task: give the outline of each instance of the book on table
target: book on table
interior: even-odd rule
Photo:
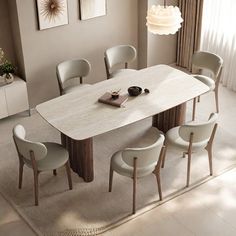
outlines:
[[[98,101],[99,102],[110,105],[118,107],[122,107],[124,104],[128,99],[128,94],[123,95],[119,95],[119,97],[115,99],[113,98],[112,97],[110,93],[108,92],[107,92],[99,98]]]

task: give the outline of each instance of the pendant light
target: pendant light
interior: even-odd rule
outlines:
[[[146,24],[148,28],[148,31],[154,34],[165,35],[171,34],[175,34],[179,29],[183,20],[181,16],[181,12],[177,6],[167,6],[166,4],[166,0],[164,0],[164,6],[156,5],[152,5],[150,9],[148,10],[146,20],[147,18],[147,22]]]

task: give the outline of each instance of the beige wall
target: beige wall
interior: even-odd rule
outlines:
[[[64,60],[74,58],[86,58],[92,63],[92,72],[88,79],[88,83],[94,83],[105,79],[105,71],[103,57],[104,50],[109,47],[119,44],[131,44],[137,47],[138,40],[137,39],[138,30],[137,17],[137,0],[107,0],[107,16],[95,18],[90,20],[84,21],[79,21],[78,4],[78,0],[68,0],[69,21],[69,25],[52,28],[47,30],[39,31],[37,27],[36,6],[35,0],[16,0],[17,6],[18,16],[24,59],[25,76],[27,81],[31,107],[37,104],[55,97],[59,95],[58,87],[55,74],[55,68],[57,64]]]
[[[0,0],[0,48],[3,48],[6,58],[14,63],[16,62],[15,57],[13,40],[12,39],[12,34],[10,20],[7,2],[7,0]]]

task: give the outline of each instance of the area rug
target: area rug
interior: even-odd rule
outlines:
[[[193,156],[190,188],[185,188],[187,159],[175,150],[168,149],[165,167],[161,172],[161,179],[164,199],[160,203],[157,189],[155,176],[151,175],[138,180],[137,191],[137,212],[136,216],[131,216],[132,202],[132,180],[114,173],[113,191],[109,194],[108,189],[109,163],[111,155],[116,151],[121,149],[128,145],[143,134],[151,125],[151,119],[147,119],[111,132],[98,136],[94,138],[94,160],[95,178],[93,182],[86,183],[74,173],[72,174],[73,184],[73,190],[68,190],[66,174],[64,169],[60,169],[55,177],[51,172],[40,173],[39,200],[39,206],[34,206],[33,183],[32,169],[24,168],[23,187],[20,191],[17,187],[18,183],[18,163],[17,154],[13,143],[11,130],[14,125],[18,123],[22,124],[27,129],[27,137],[31,140],[60,142],[60,134],[42,119],[35,111],[32,117],[27,117],[24,113],[0,121],[0,131],[1,135],[0,144],[1,149],[0,156],[0,191],[38,235],[57,236],[97,235],[136,217],[181,194],[209,180],[209,172],[207,155],[204,151]],[[236,152],[235,143],[236,133],[232,131],[230,111],[236,117],[236,110],[225,107],[220,115],[219,124],[214,145],[214,176],[218,175],[234,167],[236,163]],[[198,105],[197,120],[206,120],[213,108],[211,95],[206,95]],[[191,116],[191,102],[188,107],[187,121]]]

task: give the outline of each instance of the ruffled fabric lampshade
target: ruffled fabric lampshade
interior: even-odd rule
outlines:
[[[154,5],[148,10],[146,20],[147,18],[147,22],[146,24],[148,28],[148,32],[149,31],[154,34],[165,35],[171,34],[175,34],[181,26],[181,24],[183,21],[182,16],[181,18],[181,13],[178,7],[174,6],[166,6],[166,4],[163,6],[157,5]]]

